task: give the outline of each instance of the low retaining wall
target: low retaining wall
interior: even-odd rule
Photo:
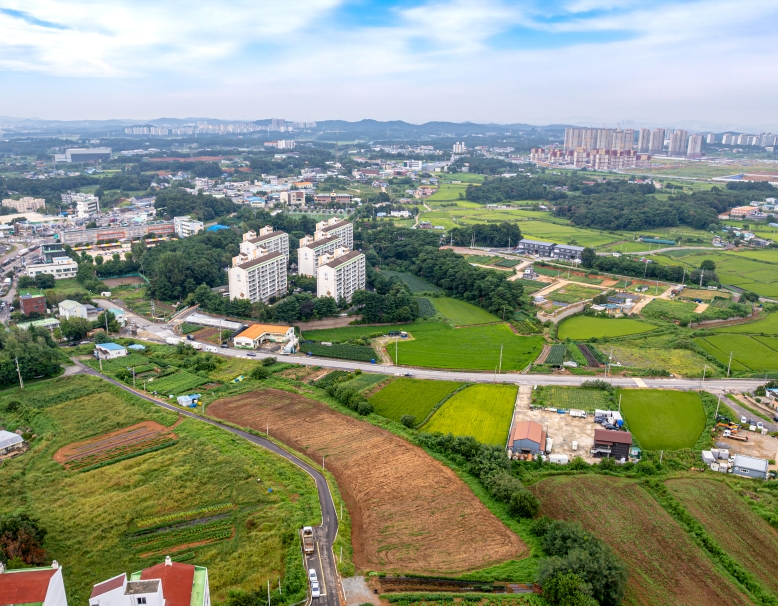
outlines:
[[[536,317],[542,322],[550,321],[556,324],[562,320],[584,310],[587,304],[591,303],[591,300],[587,300],[581,302],[575,303],[565,307],[553,314],[547,314],[541,311],[537,312]]]

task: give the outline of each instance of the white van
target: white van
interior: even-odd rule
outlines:
[[[216,346],[210,345],[206,345],[205,347],[205,351],[208,352],[212,353],[216,353],[218,352],[218,348]]]

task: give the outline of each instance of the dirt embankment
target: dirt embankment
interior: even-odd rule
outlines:
[[[526,554],[526,545],[493,515],[452,471],[416,447],[389,432],[336,412],[322,403],[280,390],[268,389],[214,402],[208,408],[209,415],[264,432],[268,423],[272,436],[317,461],[326,455],[326,466],[336,477],[352,518],[355,565],[362,570],[379,570],[421,573],[454,573],[481,568]]]
[[[584,476],[548,478],[531,487],[542,503],[541,514],[578,522],[609,544],[627,564],[630,572],[625,603],[649,606],[678,606],[745,605],[751,603],[734,586],[717,571],[701,549],[694,544],[687,534],[653,498],[634,481],[607,477]]]

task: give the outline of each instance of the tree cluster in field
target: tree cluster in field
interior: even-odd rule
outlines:
[[[593,534],[583,529],[579,524],[542,517],[533,523],[532,532],[542,539],[542,547],[549,557],[540,561],[538,583],[542,586],[545,599],[554,606],[619,606],[623,599],[629,574],[627,568],[610,547]]]
[[[252,369],[249,375],[251,379],[258,380],[263,380],[269,377],[272,373],[269,368],[274,365],[277,361],[275,357],[268,357],[263,359],[256,365]]]
[[[373,412],[373,407],[369,402],[357,389],[346,384],[334,383],[327,388],[327,393],[333,397],[339,402],[345,406],[361,415],[365,416]]]
[[[714,271],[706,270],[703,276],[702,269],[687,271],[681,266],[671,265],[664,265],[654,262],[648,263],[636,260],[627,256],[616,257],[610,256],[598,256],[594,248],[585,248],[582,254],[582,266],[587,269],[612,274],[670,282],[681,283],[683,279],[691,283],[699,283],[702,274],[703,280],[703,286],[714,285],[719,286],[718,278]]]
[[[465,197],[469,200],[483,204],[522,200],[548,200],[553,201],[567,199],[567,194],[545,184],[540,177],[531,177],[527,175],[506,178],[498,177],[485,180],[480,186],[472,184],[467,187]]]
[[[525,488],[517,477],[511,473],[511,463],[503,449],[498,446],[481,444],[471,436],[455,436],[451,434],[429,433],[419,433],[418,440],[421,445],[446,456],[476,476],[495,499],[507,504],[509,512],[515,518],[533,518],[537,513],[541,504],[536,496]]]
[[[154,203],[158,216],[168,219],[178,216],[192,216],[202,221],[209,221],[235,212],[238,207],[230,198],[219,198],[206,194],[200,193],[193,195],[179,188],[171,188],[161,192],[157,195]]]
[[[394,276],[387,276],[369,268],[368,273],[369,282],[375,287],[373,291],[364,290],[355,292],[352,298],[352,305],[358,307],[364,323],[393,323],[402,322],[413,323],[419,316],[419,306],[417,300],[409,293],[408,288],[400,279]]]
[[[107,325],[108,333],[118,333],[121,328],[113,313],[109,311],[102,311],[94,321],[90,321],[86,319],[77,317],[68,318],[64,317],[60,318],[60,326],[54,330],[54,337],[63,338],[72,341],[82,340],[90,330],[101,328],[105,330]],[[96,343],[103,342],[107,342],[110,340],[104,333],[99,337],[94,338]]]
[[[0,516],[0,561],[8,570],[40,566],[45,564],[48,557],[43,547],[47,531],[36,518],[24,512],[16,514],[9,514]]]
[[[17,358],[22,379],[27,380],[39,377],[50,377],[59,372],[61,357],[56,344],[48,330],[31,326],[27,331],[14,328],[0,330],[0,388],[19,384],[16,362]]]
[[[468,172],[477,174],[490,175],[495,175],[505,173],[513,173],[521,166],[526,169],[532,169],[535,165],[518,165],[500,158],[488,158],[480,156],[463,156],[458,158],[445,169],[451,173],[456,173],[461,172],[465,168],[465,164],[469,164]]]
[[[407,272],[424,278],[444,290],[447,295],[467,301],[502,317],[503,311],[511,313],[522,305],[524,293],[522,285],[517,281],[508,281],[508,272],[485,270],[471,266],[464,258],[450,250],[439,250],[439,235],[422,230],[414,230],[389,226],[373,230],[362,230],[360,234],[361,243],[366,250],[367,260],[370,265]]]
[[[449,243],[458,246],[470,246],[474,235],[476,245],[492,247],[499,247],[516,246],[522,238],[520,227],[516,223],[504,222],[496,224],[492,223],[484,224],[476,224],[463,227],[459,227],[449,230]]]

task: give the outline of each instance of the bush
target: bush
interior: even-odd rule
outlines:
[[[262,360],[261,362],[262,366],[268,367],[274,365],[277,361],[276,357],[268,357],[263,359]]]
[[[590,584],[585,582],[581,577],[573,573],[564,573],[546,579],[543,585],[543,596],[551,605],[558,606],[597,606],[598,602],[591,597],[592,588]]]
[[[521,481],[510,473],[506,471],[502,471],[494,474],[484,480],[484,485],[497,500],[504,502],[510,502],[512,495],[517,492],[523,489]]]
[[[356,410],[360,415],[367,416],[373,412],[373,407],[367,400],[363,400],[357,404]]]
[[[590,380],[581,382],[581,387],[585,389],[593,389],[602,390],[612,392],[614,387],[608,382],[600,379]]]
[[[410,428],[414,428],[416,424],[416,417],[413,415],[402,415],[400,421],[403,426]]]
[[[539,510],[540,506],[540,501],[534,494],[525,489],[522,489],[512,494],[508,505],[509,513],[513,516],[519,518],[533,518]]]
[[[261,364],[254,367],[251,371],[249,375],[251,379],[258,380],[262,380],[266,379],[270,376],[270,372],[265,366]]]

